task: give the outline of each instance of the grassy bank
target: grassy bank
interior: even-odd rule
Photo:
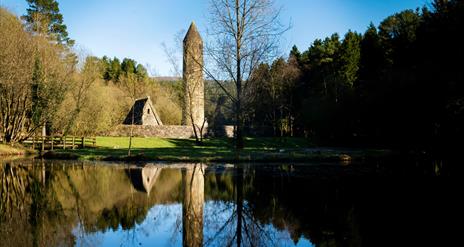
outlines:
[[[131,157],[127,156],[127,149],[130,138],[122,137],[97,137],[97,148],[92,148],[69,150],[56,150],[55,152],[45,154],[45,158],[71,159],[94,160],[116,160],[139,161],[197,161],[210,162],[214,161],[219,162],[245,162],[249,161],[256,162],[289,161],[335,161],[355,159],[361,159],[371,156],[385,155],[385,151],[381,150],[359,150],[316,148],[312,146],[308,140],[303,138],[246,138],[246,148],[238,152],[234,149],[234,145],[231,139],[220,138],[216,139],[205,139],[203,146],[195,145],[194,140],[151,138],[133,138],[132,144],[133,148]]]
[[[9,156],[20,155],[24,155],[28,153],[25,149],[21,148],[13,147],[9,145],[0,144],[0,157]]]

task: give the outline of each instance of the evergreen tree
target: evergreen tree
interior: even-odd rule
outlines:
[[[359,70],[360,77],[361,87],[365,87],[367,82],[376,78],[380,76],[381,69],[384,62],[384,53],[382,49],[379,36],[376,27],[371,22],[364,34],[360,43],[360,72]]]
[[[298,46],[294,45],[291,50],[289,56],[290,58],[294,58],[299,63],[301,60],[301,53],[297,47]]]
[[[106,55],[104,56],[103,56],[101,60],[102,64],[102,70],[103,70],[102,74],[102,78],[106,81],[110,81],[111,79],[110,71],[111,63],[111,59],[109,59]]]
[[[21,17],[26,22],[31,31],[41,34],[46,34],[56,39],[58,43],[65,44],[71,46],[74,44],[74,40],[70,39],[68,36],[67,28],[65,24],[63,24],[63,17],[59,10],[59,6],[57,0],[27,0],[29,7],[27,10],[27,14]]]
[[[139,64],[138,64],[135,69],[135,72],[138,78],[140,79],[144,79],[148,77],[148,73],[146,69],[143,65]]]
[[[345,36],[341,46],[339,57],[339,68],[340,78],[345,86],[352,87],[354,83],[358,77],[359,64],[360,58],[360,44],[361,36],[355,32],[349,31]]]
[[[124,58],[122,63],[121,64],[121,69],[125,74],[126,75],[131,74],[135,74],[136,70],[136,64],[135,60],[127,58]]]
[[[379,33],[384,51],[387,56],[387,65],[394,66],[409,63],[415,57],[411,55],[415,48],[414,43],[416,40],[416,34],[422,20],[419,11],[406,10],[388,17],[382,21],[379,27]]]
[[[110,62],[110,66],[108,72],[108,77],[114,82],[119,82],[120,75],[122,70],[121,71],[121,66],[120,62],[118,58],[114,57]]]

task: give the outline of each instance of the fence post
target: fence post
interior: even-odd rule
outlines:
[[[63,150],[67,149],[66,148],[66,136],[65,136],[62,138],[63,142]]]
[[[42,140],[41,151],[44,152],[45,150],[45,138],[46,137],[42,136]]]
[[[96,145],[96,137],[93,137],[93,146],[95,149]]]
[[[75,147],[75,136],[73,136],[72,139],[72,148],[74,151]]]
[[[51,145],[51,149],[53,152],[54,148],[54,136],[52,134],[50,141]]]
[[[85,148],[85,137],[82,137],[82,148]]]
[[[36,140],[35,136],[36,138],[35,134],[35,132],[32,137],[32,150],[35,150],[35,138]]]

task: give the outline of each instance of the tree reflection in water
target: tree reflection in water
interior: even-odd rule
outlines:
[[[452,240],[456,230],[450,222],[457,222],[463,206],[458,197],[462,183],[459,175],[453,175],[443,172],[437,173],[435,166],[423,166],[431,169],[417,170],[417,164],[396,166],[394,173],[381,166],[342,166],[334,164],[306,165],[251,165],[157,164],[135,165],[108,163],[50,162],[36,161],[3,162],[0,166],[0,246],[115,246],[137,246],[141,245],[176,246],[290,246],[296,245],[311,246],[309,240],[317,246],[376,246],[388,244],[436,242],[442,245]]]
[[[278,231],[271,227],[268,227],[264,224],[260,223],[258,219],[253,216],[252,207],[246,197],[245,193],[249,193],[253,182],[253,171],[240,165],[235,165],[233,170],[229,171],[232,178],[232,192],[229,198],[226,198],[227,203],[217,204],[213,207],[207,208],[211,211],[206,212],[208,219],[210,225],[215,225],[215,229],[210,229],[212,235],[207,238],[204,246],[279,246],[277,235]],[[219,171],[209,171],[215,175],[224,175]],[[218,215],[222,215],[221,223],[217,225]]]

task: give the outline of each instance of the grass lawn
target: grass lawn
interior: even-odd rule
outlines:
[[[298,161],[321,160],[342,160],[346,158],[346,152],[338,150],[324,150],[313,148],[311,143],[307,139],[301,138],[247,138],[245,141],[245,149],[238,151],[235,150],[233,140],[225,138],[205,139],[203,145],[195,145],[195,141],[191,139],[137,138],[132,138],[132,150],[131,157],[127,157],[128,152],[129,137],[97,137],[97,148],[91,148],[71,150],[56,150],[44,158],[80,159],[89,160],[100,160],[163,161],[221,161],[226,162],[259,161],[265,162],[278,161]],[[359,155],[355,152],[350,152],[348,157]]]
[[[194,139],[169,139],[152,137],[148,138],[134,137],[132,140],[132,147],[136,149],[163,148],[190,148],[209,149],[214,148],[233,149],[234,146],[233,139],[225,138],[205,139],[203,146],[195,145]],[[311,146],[308,140],[303,138],[246,138],[245,143],[246,149],[265,149],[288,148],[302,148]],[[129,144],[129,137],[97,137],[97,147],[102,148],[123,149],[127,149]]]

